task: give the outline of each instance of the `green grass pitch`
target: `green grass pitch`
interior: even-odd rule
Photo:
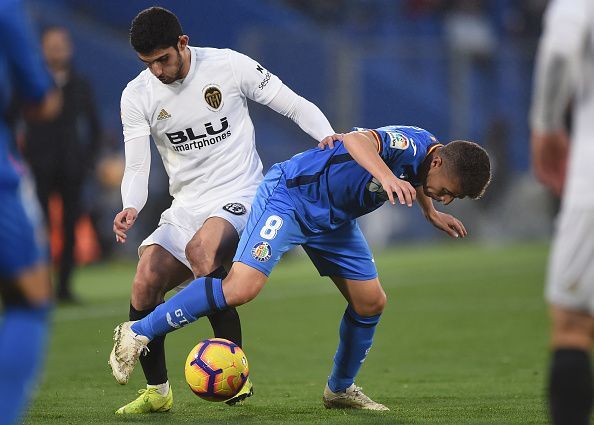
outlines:
[[[323,409],[321,395],[338,341],[338,326],[346,303],[329,280],[319,277],[305,255],[288,258],[275,269],[268,284],[258,298],[240,309],[246,350],[256,394],[242,406],[231,407],[198,399],[185,386],[182,366],[188,352],[199,340],[212,336],[208,321],[202,320],[168,336],[166,343],[169,375],[176,401],[171,412],[138,417],[118,417],[113,413],[119,406],[133,399],[145,382],[139,366],[127,386],[119,386],[111,376],[107,361],[112,345],[112,330],[116,324],[127,319],[129,292],[135,265],[131,263],[113,263],[83,268],[76,274],[76,289],[84,301],[82,305],[61,307],[55,311],[52,337],[42,381],[25,423],[32,424],[310,424],[546,424],[546,415],[543,398],[547,357],[548,322],[542,292],[547,247],[543,245],[523,245],[488,247],[470,244],[402,247],[378,253],[376,259],[381,280],[389,300],[376,334],[375,342],[357,380],[369,396],[391,408],[387,413]]]

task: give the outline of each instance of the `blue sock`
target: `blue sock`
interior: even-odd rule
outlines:
[[[361,367],[371,347],[376,326],[380,318],[380,314],[374,316],[368,317],[358,315],[350,305],[345,310],[340,326],[340,340],[337,352],[334,358],[334,366],[328,381],[328,385],[333,392],[338,392],[343,391],[354,383],[354,379]]]
[[[147,316],[132,325],[132,329],[135,333],[146,336],[151,340],[158,336],[166,334],[184,326],[216,311],[225,309],[227,305],[222,288],[222,279],[209,277],[200,277],[192,282],[180,292],[159,306]]]
[[[16,424],[26,408],[36,381],[37,373],[45,357],[50,307],[46,305],[42,307],[7,306],[0,324],[0,410],[1,414],[0,423]]]

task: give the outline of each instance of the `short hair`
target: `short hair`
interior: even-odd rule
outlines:
[[[482,147],[475,143],[467,141],[457,140],[449,143],[439,150],[439,154],[442,158],[448,171],[455,175],[459,180],[463,194],[473,199],[479,199],[484,195],[485,191],[491,180],[491,169],[489,155]]]
[[[142,54],[148,54],[153,52],[158,49],[165,49],[169,47],[176,47],[179,40],[179,37],[183,35],[181,24],[175,14],[168,10],[160,7],[151,7],[142,11],[133,19],[130,30],[130,42],[135,51]]]

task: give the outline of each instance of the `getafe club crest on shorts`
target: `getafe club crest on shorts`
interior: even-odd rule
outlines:
[[[214,85],[208,85],[203,91],[204,99],[208,106],[213,112],[219,110],[223,103],[222,95],[221,91],[218,86]]]
[[[268,261],[271,257],[271,246],[266,242],[262,241],[257,244],[253,247],[251,251],[252,257],[256,260],[260,262],[264,262]]]

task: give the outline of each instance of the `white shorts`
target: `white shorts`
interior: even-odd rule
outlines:
[[[221,217],[233,225],[239,236],[245,228],[254,196],[233,198],[214,204],[208,207],[196,210],[173,205],[162,213],[158,228],[142,242],[138,249],[139,257],[147,246],[155,244],[159,245],[169,252],[182,263],[191,269],[190,264],[185,255],[185,249],[187,244],[208,218],[213,217]]]
[[[546,290],[546,298],[552,304],[562,307],[594,314],[594,210],[563,210],[558,218],[556,231],[549,262]]]

